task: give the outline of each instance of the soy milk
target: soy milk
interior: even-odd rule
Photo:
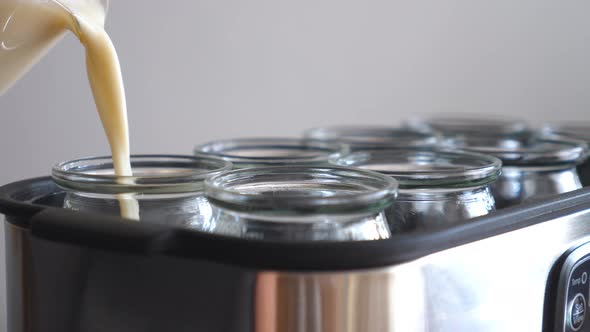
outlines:
[[[68,30],[74,33],[85,48],[87,72],[98,112],[110,146],[116,176],[132,176],[129,155],[128,123],[124,87],[118,58],[114,47],[104,28],[106,10],[104,5],[98,0],[0,0],[0,95],[33,66],[64,33]],[[125,218],[139,219],[137,202],[128,195],[120,197],[121,213]]]

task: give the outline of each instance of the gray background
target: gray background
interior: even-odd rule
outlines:
[[[404,2],[387,0],[260,0],[130,1],[112,0],[107,27],[119,53],[127,89],[132,149],[135,153],[190,153],[195,143],[217,138],[253,135],[297,135],[307,127],[330,124],[363,123],[395,124],[405,117],[438,112],[463,112],[526,117],[534,123],[555,120],[584,120],[590,104],[590,67],[586,64],[590,56],[590,1],[504,0],[488,1],[466,0],[429,0]],[[86,155],[106,154],[108,150],[95,110],[85,75],[83,49],[71,36],[67,36],[23,79],[0,98],[0,150],[3,156],[0,183],[47,174],[53,163]]]

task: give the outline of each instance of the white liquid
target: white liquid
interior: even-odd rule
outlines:
[[[86,62],[88,77],[100,118],[110,146],[116,176],[132,176],[129,155],[129,142],[127,114],[124,87],[118,58],[114,47],[108,35],[104,29],[105,11],[98,0],[60,0],[59,2],[50,0],[0,0],[0,71],[0,95],[45,54],[50,47],[69,29],[75,34],[86,49]],[[129,195],[120,195],[119,200],[122,216],[131,219],[139,219],[138,203]]]

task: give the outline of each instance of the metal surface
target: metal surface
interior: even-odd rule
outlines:
[[[162,330],[192,331],[196,325],[209,331],[283,332],[404,331],[539,331],[543,329],[546,286],[551,270],[559,257],[569,249],[590,240],[590,209],[567,214],[532,226],[435,253],[407,263],[380,269],[314,273],[301,273],[281,271],[258,271],[162,256],[145,257],[70,246],[30,237],[26,230],[8,226],[6,236],[9,261],[10,303],[10,332],[65,331],[144,331],[148,326]],[[82,292],[71,293],[74,288]]]
[[[349,331],[542,331],[545,295],[549,273],[557,259],[571,247],[590,240],[590,211],[587,210],[534,226],[440,252],[411,262],[385,269],[336,273],[319,273],[299,274],[264,272],[257,276],[257,294],[262,294],[270,300],[257,302],[257,313],[261,313],[256,332],[277,331],[299,331],[318,332]],[[281,309],[270,310],[271,305]]]
[[[581,329],[588,317],[587,313],[586,304],[580,309],[583,314],[581,316],[581,324],[572,322],[571,318],[571,310],[574,305],[572,297],[576,298],[581,296],[582,302],[586,302],[590,295],[588,291],[588,264],[583,264],[590,261],[590,242],[577,248],[569,254],[564,262],[560,272],[557,287],[556,307],[555,332],[562,332],[577,331]],[[574,270],[583,270],[583,274],[575,277],[573,276]],[[585,291],[578,292],[581,287]]]
[[[577,171],[582,184],[584,187],[589,186],[590,186],[590,161],[586,160],[585,162],[577,166]]]
[[[250,306],[253,273],[236,268],[201,261],[197,262],[169,257],[136,255],[113,251],[104,251],[43,240],[30,235],[28,230],[6,223],[8,278],[8,332],[92,332],[97,331],[124,332],[165,331],[186,332],[195,330],[245,332],[250,330]]]
[[[497,208],[502,208],[521,204],[532,199],[538,200],[553,195],[567,192],[582,188],[582,184],[576,170],[573,165],[572,168],[552,170],[539,170],[515,167],[503,167],[502,173],[496,182],[491,185],[492,192],[495,199]]]
[[[2,254],[0,254],[0,332],[5,332],[6,326],[6,288],[5,259],[4,250],[5,252],[4,239],[4,224],[0,222],[0,251],[2,251]]]

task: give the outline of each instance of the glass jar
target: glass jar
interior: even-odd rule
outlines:
[[[398,196],[391,208],[386,212],[392,231],[409,231],[428,228],[439,225],[448,225],[487,214],[495,209],[494,200],[490,190],[490,184],[496,180],[500,173],[501,163],[497,158],[485,155],[461,152],[438,150],[387,149],[359,151],[334,161],[335,164],[375,171],[397,179],[399,183]]]
[[[558,138],[570,140],[580,140],[586,144],[590,144],[590,123],[582,123],[584,122],[576,124],[548,124],[543,127],[541,131],[541,136],[548,138]],[[590,186],[590,162],[587,158],[584,162],[577,166],[577,171],[583,186]]]
[[[492,186],[497,208],[502,208],[520,204],[529,200],[572,191],[582,187],[575,167],[585,160],[587,147],[583,142],[554,139],[543,139],[538,137],[533,133],[529,133],[518,140],[511,140],[512,144],[507,144],[507,139],[500,137],[468,136],[459,136],[447,139],[445,144],[454,148],[491,155],[501,159],[503,164],[501,177]]]
[[[335,142],[347,145],[352,151],[366,149],[417,147],[431,147],[440,143],[440,136],[436,133],[428,131],[398,128],[379,126],[335,126],[331,127],[320,127],[307,130],[304,134],[305,139],[314,142]]]
[[[70,209],[114,216],[122,215],[129,219],[139,219],[143,222],[190,226],[198,228],[211,217],[211,207],[203,192],[205,178],[231,169],[231,163],[217,158],[168,155],[135,155],[131,157],[133,176],[115,176],[111,157],[94,157],[62,162],[53,167],[52,176],[55,183],[66,192],[63,206]]]
[[[328,165],[328,161],[332,158],[347,154],[347,148],[343,145],[335,143],[311,142],[295,138],[244,138],[240,139],[235,139],[214,141],[195,147],[195,155],[211,156],[218,157],[233,163],[234,168],[242,168],[268,166],[313,165],[317,166]]]
[[[466,115],[439,115],[421,119],[417,118],[406,121],[405,126],[414,130],[433,131],[440,133],[444,136],[469,135],[487,136],[496,137],[519,136],[528,133],[529,125],[522,119],[492,118],[478,117]]]
[[[205,193],[215,208],[214,217],[206,229],[211,232],[230,236],[275,241],[349,241],[386,239],[391,236],[383,210],[391,204],[396,195],[397,181],[377,173],[341,167],[282,166],[278,167],[251,168],[237,170],[214,176],[206,180]]]

